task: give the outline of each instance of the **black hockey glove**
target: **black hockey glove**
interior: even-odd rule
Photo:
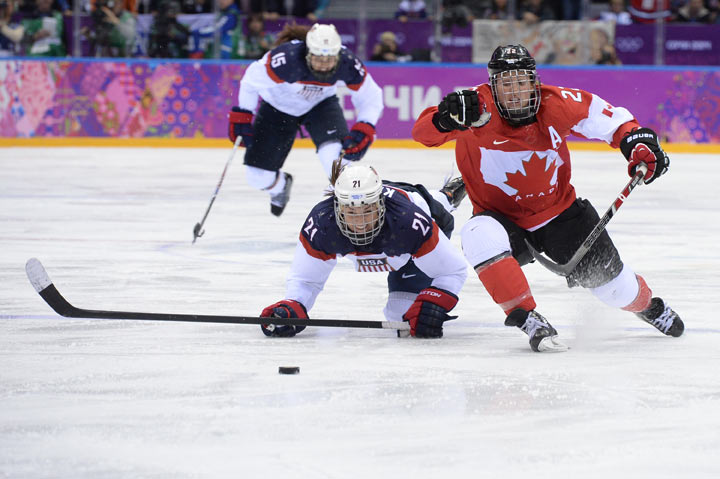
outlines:
[[[491,114],[486,111],[486,104],[480,104],[477,92],[473,90],[461,90],[449,94],[438,104],[438,112],[434,114],[432,120],[437,129],[442,132],[448,132],[454,130],[466,130],[470,127],[480,127],[485,125],[490,119]]]
[[[643,180],[645,184],[649,184],[668,170],[670,163],[668,156],[659,144],[657,136],[655,132],[648,128],[638,128],[625,135],[620,144],[621,151],[629,163],[628,172],[631,177],[635,175],[637,169],[642,162],[647,165],[648,170]]]
[[[305,307],[299,302],[292,300],[283,300],[266,307],[261,313],[260,317],[277,318],[292,318],[309,319]],[[266,336],[275,337],[292,337],[305,329],[305,326],[291,325],[284,325],[280,326],[272,324],[263,324],[261,327],[262,331]]]
[[[402,318],[410,323],[410,335],[421,338],[439,338],[443,336],[443,326],[444,322],[455,318],[458,316],[449,316],[447,313],[454,308],[458,301],[458,297],[449,292],[436,288],[431,287],[423,290],[419,293],[414,302]]]

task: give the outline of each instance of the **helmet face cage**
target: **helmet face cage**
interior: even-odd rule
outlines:
[[[384,223],[385,215],[385,207],[382,183],[378,174],[372,167],[361,165],[347,165],[335,181],[334,206],[336,222],[342,234],[348,238],[353,245],[369,245],[378,235]]]
[[[525,47],[521,45],[508,45],[496,47],[488,64],[488,69],[490,84],[494,102],[501,117],[513,124],[526,124],[533,120],[539,109],[540,103],[540,82],[536,72],[536,62]]]
[[[385,211],[384,199],[381,195],[375,202],[365,204],[361,206],[352,206],[341,203],[336,196],[335,201],[335,210],[336,222],[342,234],[348,238],[352,244],[361,246],[370,244],[377,237],[384,223]]]
[[[498,72],[491,76],[490,83],[493,99],[500,115],[510,122],[521,122],[533,118],[538,112],[540,104],[540,85],[535,70],[523,69],[512,69]]]

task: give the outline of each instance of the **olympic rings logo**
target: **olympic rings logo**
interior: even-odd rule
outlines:
[[[618,51],[625,52],[637,52],[644,46],[644,42],[642,38],[637,36],[635,37],[616,37],[615,42],[615,46]]]

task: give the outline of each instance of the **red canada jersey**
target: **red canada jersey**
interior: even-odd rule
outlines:
[[[478,93],[479,100],[491,114],[490,121],[483,126],[462,131],[440,132],[431,121],[438,107],[430,107],[422,112],[413,129],[413,139],[427,146],[437,146],[456,139],[455,153],[458,167],[463,177],[475,215],[485,211],[493,211],[504,215],[524,229],[533,230],[542,226],[564,211],[577,197],[571,183],[571,162],[566,140],[569,135],[604,140],[616,149],[624,133],[639,125],[625,108],[615,107],[593,94],[581,90],[551,86],[541,86],[541,101],[536,121],[528,125],[515,127],[503,120],[493,102],[490,85],[483,84],[474,88]]]

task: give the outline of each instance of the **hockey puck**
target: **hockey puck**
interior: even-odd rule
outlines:
[[[297,367],[279,367],[279,371],[278,369],[279,374],[299,374],[301,368]]]

